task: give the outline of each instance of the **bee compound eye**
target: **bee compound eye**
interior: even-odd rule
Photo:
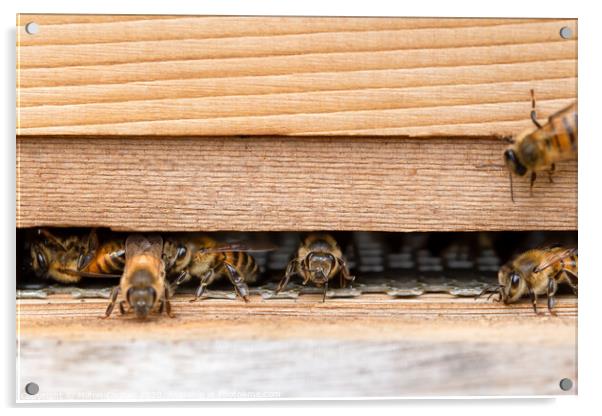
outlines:
[[[180,258],[184,257],[186,255],[187,249],[184,247],[182,246],[178,248],[177,253],[177,257]]]
[[[518,285],[520,281],[520,277],[517,273],[513,273],[511,276],[511,283],[513,286],[517,286]]]
[[[45,270],[47,269],[47,264],[46,260],[44,256],[41,252],[38,251],[36,254],[36,258],[40,269]]]

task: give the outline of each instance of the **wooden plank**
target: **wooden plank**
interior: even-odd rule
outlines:
[[[290,135],[389,135],[428,136],[436,132],[444,136],[510,135],[516,132],[512,123],[528,126],[529,89],[536,89],[541,117],[558,110],[558,106],[576,99],[577,28],[575,19],[475,19],[258,17],[140,16],[116,16],[113,22],[109,16],[87,17],[20,15],[18,21],[18,134],[23,135]],[[33,20],[42,27],[37,35],[27,35],[23,26]],[[575,38],[563,41],[558,34],[562,26],[572,27]]]
[[[510,199],[508,175],[502,164],[503,141],[488,139],[411,139],[367,137],[329,138],[236,137],[228,138],[146,138],[142,137],[112,138],[93,137],[79,138],[20,137],[17,141],[17,226],[101,226],[127,230],[283,231],[290,230],[442,231],[496,230],[577,230],[577,163],[559,163],[553,184],[544,177],[536,182],[533,196],[529,196],[528,178],[515,178],[515,204]],[[498,164],[499,168],[484,165]]]
[[[528,301],[510,306],[440,295],[421,296],[415,299],[394,299],[378,295],[366,295],[358,299],[336,299],[321,304],[319,296],[307,296],[294,300],[263,300],[254,296],[250,302],[210,300],[190,304],[187,297],[177,296],[174,302],[175,319],[154,315],[146,323],[129,316],[114,316],[107,320],[98,319],[107,304],[105,299],[76,300],[68,297],[54,296],[44,300],[21,300],[17,302],[19,349],[19,387],[33,380],[41,386],[38,396],[19,395],[22,400],[83,399],[159,399],[339,397],[381,397],[423,395],[542,395],[576,394],[577,388],[563,393],[558,386],[560,378],[569,377],[577,384],[576,346],[577,302],[573,296],[561,296],[557,306],[558,316],[534,315]]]

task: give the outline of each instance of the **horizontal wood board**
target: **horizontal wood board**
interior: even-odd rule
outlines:
[[[575,100],[577,72],[577,21],[573,19],[479,19],[167,16],[19,15],[17,21],[18,135],[160,135],[164,136],[295,135],[341,136],[345,135],[462,136],[511,135],[529,126],[530,88],[535,89],[541,118]],[[28,22],[39,23],[39,33],[31,36],[24,31]],[[573,29],[573,37],[565,41],[558,33],[564,25]]]
[[[117,314],[106,320],[100,319],[107,299],[77,299],[55,295],[43,300],[21,300],[17,301],[19,352],[19,396],[21,400],[89,399],[205,399],[331,397],[383,397],[427,395],[556,395],[577,393],[577,300],[571,296],[560,296],[556,307],[558,316],[534,315],[528,301],[508,306],[486,301],[435,295],[395,300],[385,296],[367,295],[357,299],[320,301],[320,295],[290,300],[266,301],[254,296],[248,304],[239,301],[215,300],[189,303],[187,297],[177,296],[173,303],[175,318],[153,316],[145,322]],[[40,394],[28,397],[21,389],[32,379],[40,385]],[[575,384],[572,390],[563,393],[558,384],[563,377],[571,378]]]
[[[285,138],[279,137],[151,138],[137,137],[119,138],[91,137],[79,138],[21,137],[17,142],[17,226],[100,226],[123,230],[204,231],[232,230],[240,231],[331,230],[402,231],[539,230],[577,230],[577,165],[575,161],[558,164],[552,184],[544,173],[535,184],[533,196],[529,195],[528,178],[514,177],[515,204],[511,202],[508,174],[502,164],[502,153],[506,145],[502,140],[465,138],[427,140],[373,137],[345,137]]]

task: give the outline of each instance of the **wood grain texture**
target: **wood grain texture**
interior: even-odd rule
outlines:
[[[529,196],[528,178],[514,178],[516,204],[510,201],[508,174],[502,166],[502,154],[506,145],[501,140],[449,139],[411,139],[368,137],[346,137],[284,138],[280,137],[180,138],[175,137],[81,138],[20,137],[17,141],[17,226],[99,226],[128,230],[190,231],[195,230],[277,231],[296,230],[436,231],[500,230],[577,230],[577,163],[573,162],[559,164],[552,184],[544,175],[536,183],[533,196]]]
[[[395,300],[380,295],[366,295],[359,299],[341,299],[321,303],[318,296],[305,296],[295,300],[266,301],[254,296],[250,302],[211,300],[190,304],[187,297],[178,296],[174,301],[175,319],[153,316],[143,323],[130,316],[116,315],[107,320],[99,319],[106,304],[106,299],[77,300],[67,297],[53,296],[43,300],[21,300],[17,301],[19,350],[19,389],[33,379],[41,386],[38,396],[19,395],[22,400],[90,399],[179,399],[341,397],[382,397],[424,395],[540,395],[577,394],[577,303],[573,296],[558,297],[558,316],[534,315],[528,301],[510,306],[440,295]],[[572,391],[562,392],[557,385],[562,377],[569,377],[576,383]]]
[[[528,126],[529,90],[535,88],[541,118],[576,98],[577,54],[576,19],[496,19],[262,17],[18,15],[18,135],[203,135],[356,135],[458,136],[508,135]],[[40,24],[39,34],[27,35],[23,26],[32,20]],[[572,27],[575,38],[563,41],[558,34],[562,26]]]

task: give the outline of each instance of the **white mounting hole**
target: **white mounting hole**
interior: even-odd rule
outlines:
[[[573,34],[573,32],[571,28],[566,26],[560,29],[560,34],[561,38],[565,39],[569,39],[572,38]]]
[[[37,23],[33,22],[30,22],[25,25],[25,30],[27,34],[33,35],[37,34],[39,31],[39,26]]]

